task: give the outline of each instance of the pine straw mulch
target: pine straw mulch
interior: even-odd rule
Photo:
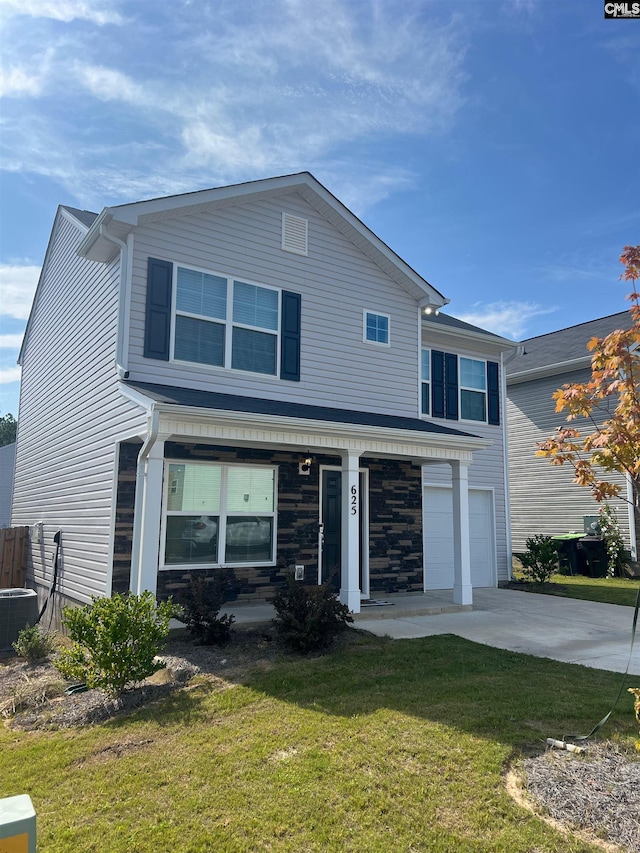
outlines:
[[[196,675],[224,686],[242,682],[248,671],[273,666],[276,659],[288,654],[275,640],[270,626],[234,630],[233,642],[226,648],[198,646],[186,640],[171,639],[162,656],[168,666],[113,700],[99,689],[68,696],[65,691],[68,685],[49,661],[31,665],[13,655],[0,656],[0,715],[8,727],[27,731],[78,727],[98,723],[156,701],[185,686]],[[507,788],[517,801],[557,827],[599,844],[606,850],[640,853],[640,754],[630,748],[626,750],[611,741],[591,742],[583,755],[553,749],[525,759],[518,769],[507,774]],[[337,638],[339,645],[357,641],[357,632],[347,631]]]

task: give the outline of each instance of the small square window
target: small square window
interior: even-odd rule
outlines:
[[[364,341],[389,346],[390,342],[390,320],[389,315],[364,311]]]

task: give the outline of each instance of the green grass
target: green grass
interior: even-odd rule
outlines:
[[[598,602],[630,606],[635,605],[640,585],[640,580],[620,578],[593,578],[581,575],[571,576],[556,574],[551,579],[551,583],[542,585],[530,584],[529,591]],[[514,574],[514,580],[521,580],[522,576],[517,570]]]
[[[545,737],[587,730],[610,709],[621,676],[493,649],[450,636],[398,641],[362,635],[351,644],[323,658],[283,659],[267,670],[255,670],[237,685],[206,682],[129,716],[83,730],[27,733],[0,728],[0,797],[28,792],[37,812],[39,853],[107,851],[113,853],[291,851],[386,853],[390,850],[419,853],[595,853],[597,848],[563,835],[515,804],[505,792],[502,778],[505,768],[523,755],[542,749]],[[631,742],[635,733],[631,696],[625,693],[604,734]]]

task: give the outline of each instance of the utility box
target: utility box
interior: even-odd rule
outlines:
[[[36,817],[32,802],[27,794],[0,799],[0,853],[36,853]]]
[[[0,590],[0,650],[10,649],[12,645],[18,638],[19,633],[28,624],[33,627],[38,617],[37,593],[32,589],[12,588]]]

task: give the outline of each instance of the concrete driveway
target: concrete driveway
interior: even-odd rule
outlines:
[[[397,617],[393,612],[393,607],[384,607],[384,613],[377,614],[372,610],[360,614],[355,626],[377,635],[395,638],[414,638],[451,633],[482,644],[614,672],[624,672],[629,658],[634,608],[502,589],[475,589],[473,595],[473,610],[422,615],[415,612],[403,615],[399,607]],[[629,672],[640,676],[640,636],[635,643]]]

